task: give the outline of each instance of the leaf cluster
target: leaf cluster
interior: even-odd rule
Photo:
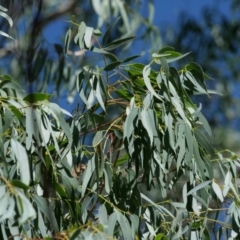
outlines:
[[[213,211],[208,205],[213,201],[220,205],[227,198],[232,199],[226,222],[218,222],[219,226],[217,233],[219,237],[224,234],[235,238],[239,233],[239,205],[240,201],[237,187],[235,186],[240,158],[230,151],[218,152],[211,144],[211,130],[207,121],[201,112],[201,106],[197,107],[191,99],[192,95],[203,94],[208,96],[216,92],[208,90],[205,83],[207,76],[196,62],[190,63],[179,69],[171,66],[171,62],[179,60],[187,55],[176,52],[173,47],[165,47],[152,54],[152,61],[146,65],[133,61],[138,55],[130,56],[121,61],[113,52],[114,49],[128,45],[134,38],[131,34],[109,42],[110,33],[119,20],[116,20],[103,35],[100,30],[89,27],[83,22],[79,24],[72,22],[65,39],[65,53],[67,55],[71,40],[82,50],[100,54],[103,58],[104,66],[84,66],[75,79],[75,86],[82,101],[82,107],[77,107],[72,114],[61,108],[51,101],[52,95],[38,92],[27,94],[7,75],[1,76],[0,91],[0,223],[0,239],[7,239],[13,237],[32,239],[190,239],[193,232],[197,232],[200,238],[209,238],[208,220],[215,222],[221,209],[216,211],[216,219],[210,219],[209,214]],[[214,177],[214,162],[218,163],[224,178],[224,184]],[[169,198],[171,192],[180,186],[182,197],[180,201]],[[157,203],[149,193],[155,190],[163,202]],[[114,117],[110,111],[112,106],[117,110]],[[76,25],[77,29],[75,36],[72,30]],[[148,192],[142,191],[143,185]]]

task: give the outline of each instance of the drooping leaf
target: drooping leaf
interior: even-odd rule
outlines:
[[[0,16],[6,19],[8,22],[11,28],[13,25],[13,19],[12,21],[11,17],[7,16],[9,15],[1,11],[0,12]],[[6,9],[5,7],[4,10]]]
[[[61,159],[62,158],[68,153],[70,146],[71,148],[72,140],[72,136],[70,128],[65,119],[60,107],[56,104],[54,103],[50,103],[49,106],[51,110],[55,115],[57,117],[57,121],[59,121],[60,125],[64,132],[68,140],[68,143],[65,149],[61,155]]]
[[[214,181],[212,183],[212,187],[219,200],[222,202],[224,201],[223,194],[221,189],[218,184]]]
[[[87,168],[84,172],[83,177],[82,191],[81,195],[82,193],[82,197],[84,196],[87,186],[92,175],[95,170],[95,155],[93,155],[93,157],[89,160]]]
[[[214,155],[214,151],[212,146],[208,140],[204,135],[199,129],[196,129],[194,132],[196,138],[198,142],[208,153],[208,154],[213,155]]]
[[[151,109],[142,109],[141,114],[141,120],[143,125],[147,131],[148,134],[150,139],[151,144],[153,144],[154,137],[158,137],[157,129],[156,127],[157,123],[155,123],[155,115],[153,110]]]
[[[75,37],[74,41],[77,43],[78,43],[80,50],[81,50],[85,49],[84,38],[85,32],[87,27],[85,23],[82,21],[80,24],[79,28],[78,29],[78,33]]]
[[[117,221],[117,214],[118,213],[114,212],[109,216],[108,225],[109,223],[108,228],[104,229],[104,233],[105,231],[109,236],[113,236]]]
[[[84,39],[86,47],[89,48],[91,47],[91,40],[93,32],[94,29],[90,27],[86,27],[85,34],[84,35]]]
[[[145,84],[148,89],[151,93],[153,95],[160,100],[162,100],[162,96],[161,98],[160,95],[156,93],[151,84],[150,78],[150,74],[151,70],[150,65],[148,65],[144,67],[143,72],[143,76]]]
[[[115,211],[115,212],[117,216],[117,220],[121,228],[122,234],[125,240],[126,239],[134,239],[134,235],[132,231],[131,230],[131,229],[128,219],[122,214],[118,211]]]
[[[71,28],[69,28],[66,34],[65,40],[65,44],[64,51],[66,55],[67,53],[69,48],[71,37],[72,32]]]
[[[108,226],[108,219],[107,212],[106,208],[104,204],[103,204],[99,207],[98,212],[98,216],[101,224],[102,224],[104,228],[107,228]]]
[[[210,181],[206,181],[201,183],[189,191],[187,194],[188,195],[192,194],[205,187],[208,186],[211,181],[209,180]]]
[[[29,185],[30,179],[30,175],[29,162],[26,150],[17,140],[13,139],[11,139],[11,144],[12,150],[19,165],[18,164],[20,175],[21,180],[25,185]]]
[[[43,198],[39,196],[35,195],[34,196],[34,201],[35,201],[37,205],[39,210],[43,213],[46,218],[48,219],[49,223],[51,223],[53,230],[58,232],[59,231],[59,227],[56,220],[53,210],[54,209],[51,209],[48,205],[47,201]]]
[[[31,203],[27,197],[23,194],[22,190],[16,188],[15,190],[17,193],[16,201],[19,214],[20,214],[20,218],[18,220],[19,224],[23,224],[24,223],[29,219],[34,219],[36,217],[36,213]]]

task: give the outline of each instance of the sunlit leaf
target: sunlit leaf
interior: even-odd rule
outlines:
[[[1,11],[0,12],[0,16],[6,19],[8,22],[11,28],[13,26],[13,22],[11,18],[5,13]],[[4,9],[6,8],[2,9],[2,10],[6,10]]]
[[[86,27],[86,28],[84,36],[84,40],[87,48],[90,48],[91,44],[91,40],[93,32],[93,28],[90,27]]]
[[[213,181],[212,183],[212,187],[215,193],[221,202],[223,202],[224,198],[223,200],[223,196],[222,191],[218,184]]]
[[[163,99],[156,93],[151,84],[150,77],[150,75],[151,69],[149,65],[148,65],[144,67],[143,71],[143,75],[144,81],[146,85],[146,86],[148,89],[152,94],[153,95],[157,98],[161,100]]]
[[[21,180],[24,184],[29,185],[30,179],[30,175],[29,162],[26,150],[19,142],[14,139],[11,139],[11,144],[12,150],[18,163],[19,170],[20,172],[20,176]]]

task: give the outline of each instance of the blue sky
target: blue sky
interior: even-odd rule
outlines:
[[[154,22],[161,30],[161,25],[164,24],[176,26],[177,24],[178,18],[181,12],[183,11],[187,12],[191,16],[196,17],[201,21],[201,14],[205,6],[211,6],[218,9],[222,13],[223,13],[228,17],[231,13],[230,5],[231,1],[215,0],[174,0],[155,0],[155,13]],[[51,43],[58,43],[62,44],[62,38],[65,34],[65,29],[70,24],[63,20],[70,20],[65,18],[60,18],[62,19],[58,19],[47,26],[44,31],[44,34]]]
[[[179,14],[183,11],[184,11],[191,15],[192,16],[197,17],[200,21],[201,19],[201,13],[204,7],[209,6],[213,6],[211,7],[218,8],[222,13],[226,14],[226,16],[230,14],[230,5],[231,1],[215,0],[167,0],[163,1],[161,0],[157,0],[159,1],[155,1],[156,7],[155,23],[170,23],[176,25],[177,23]]]
[[[189,15],[200,21],[202,19],[201,15],[203,11],[206,6],[210,6],[219,11],[228,17],[231,13],[231,1],[217,0],[203,0],[199,1],[195,0],[155,0],[155,9],[154,24],[159,27],[160,34],[162,29],[168,27],[166,26],[177,27],[178,25],[179,17],[182,12],[186,12]],[[69,20],[69,17],[65,16],[67,17],[60,18],[48,25],[44,30],[43,34],[49,43],[53,44],[58,43],[62,45],[64,44],[64,40],[65,34],[69,24],[66,20]],[[58,103],[64,108],[72,108],[66,105],[66,101],[63,100]],[[147,7],[143,5],[143,9],[147,9]],[[144,5],[149,1],[145,0]],[[137,48],[135,51],[138,52]],[[79,101],[79,98],[76,100]],[[215,14],[215,12],[212,13]]]

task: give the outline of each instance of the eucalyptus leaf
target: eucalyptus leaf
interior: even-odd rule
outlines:
[[[143,71],[143,75],[144,81],[146,85],[146,86],[151,93],[153,95],[157,98],[161,100],[162,100],[162,96],[161,98],[160,95],[157,94],[151,84],[150,77],[150,75],[151,69],[149,65],[148,65],[144,67]]]
[[[18,163],[18,164],[20,175],[21,180],[24,184],[29,185],[30,179],[30,175],[29,162],[26,150],[17,140],[13,139],[11,139],[11,144],[12,150]]]

